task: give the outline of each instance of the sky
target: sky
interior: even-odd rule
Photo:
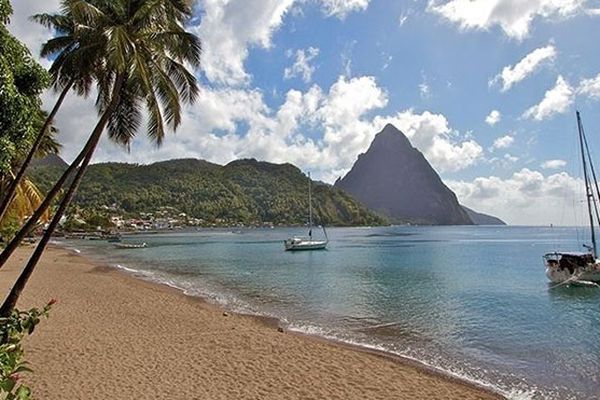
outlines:
[[[317,179],[331,183],[345,174],[386,123],[393,123],[421,151],[465,206],[500,217],[511,225],[580,225],[586,222],[582,209],[584,198],[578,149],[575,110],[580,110],[593,154],[600,144],[600,57],[596,41],[600,34],[600,0],[195,0],[195,15],[187,28],[199,36],[203,47],[202,66],[195,72],[201,87],[198,102],[186,108],[182,125],[158,148],[140,131],[129,151],[104,139],[93,162],[115,161],[145,163],[176,158],[198,158],[222,164],[243,157],[279,163],[291,162]],[[70,162],[77,155],[98,119],[92,100],[70,96],[56,118],[63,158]],[[9,29],[37,56],[42,43],[54,34],[29,20],[33,13],[59,11],[59,0],[12,0],[14,12]],[[45,107],[52,108],[57,95],[49,90],[43,97]]]

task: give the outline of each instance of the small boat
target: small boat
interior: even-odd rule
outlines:
[[[326,249],[328,242],[327,234],[324,225],[322,228],[325,236],[325,240],[317,240],[313,239],[312,234],[313,221],[312,220],[312,205],[311,184],[310,173],[308,174],[309,198],[309,228],[308,237],[296,236],[284,240],[285,251],[319,250]]]
[[[116,248],[123,249],[135,249],[144,248],[148,247],[146,243],[144,242],[142,243],[116,243],[115,246]]]
[[[576,111],[580,149],[583,167],[589,222],[591,233],[591,240],[592,246],[583,245],[587,251],[583,252],[558,252],[548,253],[543,256],[544,262],[546,269],[546,275],[550,281],[560,285],[565,284],[582,284],[592,286],[599,286],[595,283],[600,281],[600,261],[598,257],[595,229],[595,222],[600,224],[600,217],[597,200],[600,199],[600,192],[586,137],[581,120],[580,113]],[[592,179],[595,186],[592,188]]]

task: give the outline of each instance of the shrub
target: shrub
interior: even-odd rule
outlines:
[[[51,300],[46,306],[41,309],[33,308],[28,311],[20,311],[15,309],[8,318],[0,318],[0,399],[13,400],[27,400],[31,398],[31,391],[29,387],[22,383],[20,374],[27,372],[33,372],[28,368],[27,363],[24,359],[24,350],[22,344],[23,338],[27,335],[31,335],[40,321],[42,317],[48,318],[50,309],[56,300]]]

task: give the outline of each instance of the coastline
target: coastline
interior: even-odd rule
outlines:
[[[377,398],[412,399],[416,398],[491,399],[502,397],[483,388],[429,368],[414,361],[378,351],[289,331],[279,332],[273,319],[231,313],[200,298],[188,296],[178,289],[140,279],[117,269],[101,265],[66,249],[51,247],[44,255],[18,305],[22,308],[41,306],[51,298],[58,298],[49,320],[43,321],[27,343],[27,358],[36,372],[25,377],[32,387],[36,397],[47,399],[61,398],[68,394],[71,398],[198,398],[335,398],[352,399]],[[1,288],[5,290],[29,250],[21,247],[0,275]]]

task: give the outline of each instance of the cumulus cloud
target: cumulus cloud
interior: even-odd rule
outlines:
[[[350,13],[354,11],[361,11],[366,10],[371,0],[321,0],[322,6],[325,13],[329,16],[334,16],[343,19]]]
[[[541,166],[544,169],[559,169],[565,167],[567,163],[565,160],[558,159],[554,159],[552,160],[548,160],[542,163]]]
[[[561,76],[559,76],[554,87],[546,92],[544,97],[540,103],[529,108],[522,116],[526,118],[531,118],[540,121],[550,118],[556,114],[560,114],[567,111],[574,101],[575,91],[567,81]]]
[[[202,67],[206,76],[211,82],[226,85],[248,85],[251,78],[244,65],[251,47],[259,47],[267,49],[272,46],[272,38],[281,26],[286,15],[291,12],[298,0],[262,0],[258,1],[238,0],[199,0],[202,15],[199,26],[191,28],[196,32],[203,42],[203,54]],[[344,19],[350,12],[365,10],[368,6],[370,0],[319,0],[326,15]]]
[[[548,45],[548,46],[536,49],[530,53],[513,66],[508,66],[504,67],[501,73],[500,73],[490,81],[490,86],[501,82],[501,91],[503,92],[508,91],[514,84],[523,80],[541,68],[544,64],[549,63],[555,60],[557,52],[553,45]]]
[[[245,157],[252,157],[273,162],[289,162],[314,171],[316,178],[331,182],[348,170],[361,152],[366,151],[375,134],[389,122],[396,124],[440,171],[454,171],[474,164],[481,157],[482,148],[476,141],[453,130],[444,115],[425,111],[418,113],[412,109],[384,114],[381,110],[388,106],[388,94],[372,76],[341,76],[329,87],[312,86],[305,91],[291,90],[286,93],[282,104],[274,108],[268,106],[262,90],[250,86],[251,78],[243,67],[251,46],[269,48],[272,37],[293,5],[294,0],[250,2],[239,0],[203,0],[198,3],[204,12],[198,26],[192,27],[202,38],[204,47],[203,70],[210,83],[202,87],[197,103],[184,109],[182,125],[176,135],[169,135],[161,148],[155,147],[141,132],[131,145],[131,154],[103,138],[93,162],[118,161],[146,163],[172,158],[192,157],[222,163]],[[55,121],[60,130],[59,140],[64,144],[63,156],[69,161],[76,156],[97,120],[93,101],[69,96]],[[26,34],[28,23],[23,16],[42,11],[41,3],[51,11],[55,3],[24,0],[15,3],[19,6],[28,4],[12,22]],[[342,18],[347,11],[365,9],[369,1],[323,1],[323,5],[331,15]],[[43,96],[46,108],[53,104],[55,95],[48,93]],[[39,43],[41,39],[31,36],[31,44]],[[42,32],[45,38],[51,37],[49,32]]]
[[[498,149],[504,149],[509,147],[513,144],[514,140],[514,137],[510,135],[506,135],[496,139],[493,144],[493,148]]]
[[[43,1],[35,0],[20,0],[18,1],[12,1],[13,14],[11,17],[11,22],[8,27],[13,34],[26,44],[35,57],[39,57],[39,55],[42,44],[52,37],[52,32],[41,25],[29,21],[30,16],[40,13],[53,13],[58,11],[59,7],[59,0],[47,0]]]
[[[203,12],[200,25],[192,28],[203,42],[203,54],[202,67],[204,72],[209,80],[216,83],[231,85],[247,84],[251,78],[244,68],[244,63],[248,55],[250,46],[256,46],[264,48],[270,48],[272,35],[281,25],[286,14],[293,5],[294,0],[266,0],[249,2],[245,0],[201,0],[200,5]]]
[[[583,218],[584,212],[581,208],[582,181],[562,172],[546,176],[540,172],[525,168],[504,179],[495,176],[485,177],[479,177],[471,181],[446,181],[447,185],[456,193],[461,203],[478,211],[498,216],[510,224],[529,225],[547,225],[551,223],[559,225],[578,225],[585,222]]]
[[[595,78],[585,79],[581,81],[577,90],[577,93],[595,99],[600,99],[600,73]]]
[[[420,150],[437,170],[443,172],[463,169],[476,163],[481,157],[483,153],[482,147],[473,139],[456,140],[452,137],[454,133],[449,126],[449,122],[443,114],[434,114],[428,111],[419,114],[410,109],[387,117],[378,117],[374,119],[375,126],[382,127],[387,123],[391,123],[404,133],[410,140],[413,146]]]
[[[319,54],[319,49],[314,47],[310,47],[305,50],[301,49],[296,51],[296,58],[294,64],[290,67],[284,69],[284,78],[289,79],[296,77],[300,77],[307,83],[312,80],[312,76],[316,68],[310,64]],[[292,57],[292,53],[288,53],[288,57]]]
[[[476,142],[452,130],[445,116],[427,111],[418,113],[411,109],[387,115],[376,113],[388,104],[387,94],[371,76],[348,78],[341,76],[327,91],[314,84],[307,91],[291,90],[286,93],[284,103],[274,110],[267,106],[261,91],[242,88],[203,88],[196,105],[185,110],[182,126],[176,135],[169,135],[161,148],[157,148],[141,133],[135,140],[129,153],[103,139],[93,162],[118,161],[145,163],[172,158],[193,157],[219,163],[226,163],[239,158],[251,157],[278,163],[291,162],[302,168],[313,171],[315,178],[331,182],[349,170],[359,154],[367,150],[376,133],[388,123],[396,125],[439,171],[455,171],[472,165],[481,158],[483,148]],[[63,154],[67,160],[72,160],[80,150],[83,142],[96,120],[92,102],[88,102],[83,109],[74,98],[67,102],[56,123],[61,129],[60,141],[65,145]],[[76,119],[67,117],[73,112],[80,114],[80,110],[85,110],[85,117]],[[305,131],[319,132],[315,135],[307,136]]]
[[[438,14],[449,21],[456,24],[463,30],[486,30],[499,25],[506,35],[520,41],[529,35],[530,25],[535,18],[566,18],[585,11],[584,6],[587,0],[530,0],[526,1],[520,0],[454,0],[446,1],[430,0],[428,7],[428,11]]]
[[[501,119],[501,113],[497,110],[492,110],[488,116],[486,117],[485,121],[488,125],[493,126],[497,124]]]

